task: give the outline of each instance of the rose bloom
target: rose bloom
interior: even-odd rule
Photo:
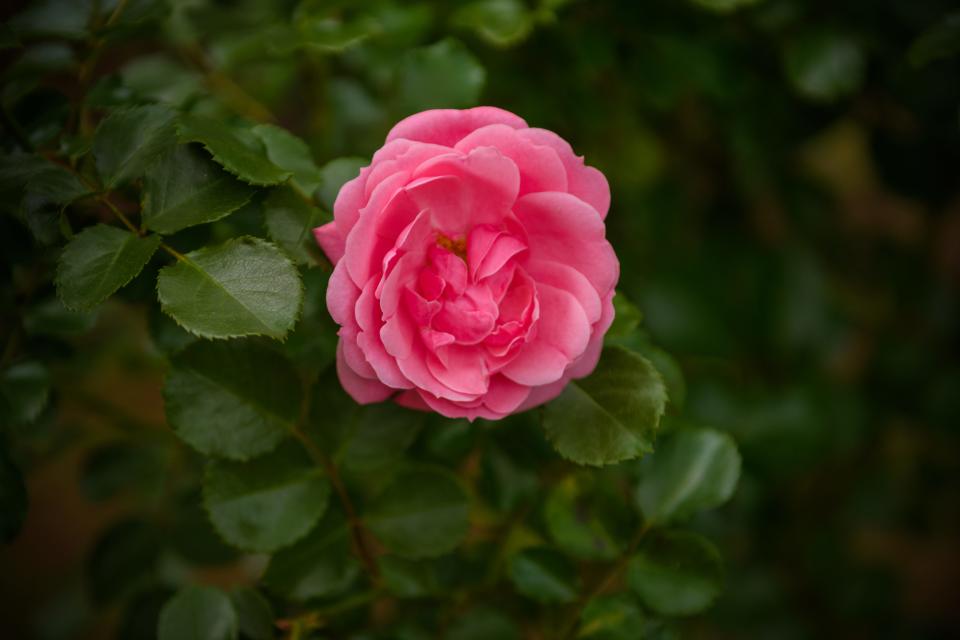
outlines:
[[[336,367],[343,387],[359,404],[393,399],[401,405],[454,417],[497,419],[538,405],[556,397],[570,380],[588,375],[596,367],[604,335],[614,316],[612,301],[620,263],[605,236],[604,220],[610,204],[609,185],[601,172],[585,164],[562,138],[547,130],[529,127],[521,117],[495,107],[481,107],[465,110],[429,110],[409,117],[395,125],[369,165],[341,188],[334,206],[334,221],[313,230],[318,243],[335,266],[328,285],[327,304],[333,319],[340,325]]]

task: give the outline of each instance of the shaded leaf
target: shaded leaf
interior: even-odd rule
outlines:
[[[254,189],[238,180],[215,164],[202,152],[187,145],[177,145],[166,152],[151,168],[145,178],[142,199],[143,224],[148,228],[160,233],[169,234],[194,225],[210,222],[220,219],[244,205],[254,193]]]
[[[49,402],[51,381],[47,367],[41,362],[28,360],[12,365],[0,374],[0,407],[5,424],[12,426],[28,425],[37,420]]]
[[[283,128],[270,124],[261,124],[253,127],[252,131],[264,144],[268,158],[274,164],[284,170],[289,171],[292,175],[292,179],[301,191],[310,194],[319,186],[321,179],[320,170],[315,163],[311,150],[303,140]]]
[[[272,552],[296,542],[314,526],[326,509],[331,487],[317,466],[313,465],[300,446],[291,442],[268,455],[246,462],[211,461],[206,470],[204,482],[204,503],[215,528],[227,542],[243,550],[266,552]]]
[[[195,342],[173,356],[163,391],[168,423],[181,438],[201,453],[240,460],[244,460],[270,451],[291,432],[297,419],[301,400],[300,382],[296,372],[281,354],[254,340],[223,342]]]
[[[158,105],[149,105],[116,110],[101,122],[95,131],[92,149],[99,175],[104,185],[109,188],[141,176],[152,163],[176,143],[175,130],[176,114],[168,108]]]
[[[256,589],[249,587],[242,587],[231,592],[229,596],[237,616],[238,626],[239,631],[242,636],[251,640],[271,640],[274,636],[274,615],[271,605]]]
[[[158,623],[157,634],[158,640],[235,640],[238,636],[238,619],[230,598],[219,589],[212,587],[188,586],[181,590],[167,602],[161,611]]]
[[[294,326],[302,301],[302,285],[296,268],[273,244],[251,237],[241,237],[187,254],[186,259],[161,270],[158,279],[158,294],[163,310],[189,331],[202,337],[219,338],[259,335],[281,338]]]
[[[613,559],[622,553],[625,537],[622,532],[630,524],[623,522],[622,497],[605,495],[597,485],[598,479],[582,474],[567,477],[553,488],[544,506],[544,519],[551,537],[559,548],[575,557],[586,559]]]
[[[784,53],[787,73],[792,84],[799,93],[814,100],[832,101],[851,94],[858,89],[863,80],[866,64],[866,58],[862,49],[851,37],[842,34],[830,32],[810,32],[802,35],[788,43]]]
[[[152,524],[140,519],[131,519],[122,521],[108,529],[97,541],[88,559],[88,576],[93,597],[99,604],[115,600],[151,583],[155,576],[156,566],[162,547],[159,530]]]
[[[435,44],[410,51],[406,54],[400,66],[397,92],[402,112],[411,113],[430,108],[452,108],[472,106],[477,103],[486,80],[486,71],[462,43],[453,39],[445,39]]]
[[[478,0],[460,8],[452,16],[453,23],[459,27],[472,29],[483,39],[496,46],[507,47],[523,41],[532,31],[535,23],[534,16],[521,0]]]
[[[727,501],[734,492],[739,477],[741,460],[735,443],[728,434],[708,429],[681,429],[663,440],[656,452],[641,463],[636,495],[636,500],[647,521],[661,523],[684,519],[697,511],[716,507]]]
[[[483,606],[472,609],[464,614],[458,616],[452,623],[445,636],[445,640],[517,640],[521,638],[520,631],[516,623],[503,613],[491,607]]]
[[[462,541],[467,531],[469,506],[467,496],[455,477],[448,473],[437,470],[414,470],[400,474],[387,489],[373,501],[364,519],[375,536],[392,551],[404,557],[416,558],[437,556],[452,550]]]
[[[268,234],[288,255],[301,264],[314,265],[319,263],[318,257],[322,255],[313,234],[313,229],[328,221],[330,216],[308,203],[290,187],[277,187],[263,202],[265,223]]]
[[[271,589],[293,600],[299,601],[337,595],[349,589],[360,575],[361,568],[356,558],[352,555],[349,524],[337,510],[330,509],[321,522],[307,537],[288,548],[280,551],[272,556],[263,578],[265,584]]]
[[[80,477],[80,487],[87,499],[96,502],[107,500],[127,491],[138,491],[144,493],[153,493],[162,485],[164,468],[158,451],[144,446],[128,442],[114,442],[94,449],[85,458]]]
[[[586,604],[581,615],[578,638],[588,638],[592,640],[634,640],[640,636],[644,621],[644,616],[634,598],[625,594],[595,597]]]
[[[9,457],[4,446],[0,443],[0,542],[6,543],[11,541],[20,533],[28,508],[28,496],[25,483],[20,471]]]
[[[335,159],[325,164],[321,170],[320,183],[315,197],[330,210],[332,210],[337,196],[343,184],[359,176],[360,169],[369,165],[371,160],[357,157],[344,157]]]
[[[911,63],[915,66],[923,66],[934,61],[955,56],[960,53],[960,13],[953,13],[941,19],[916,39],[910,48],[908,56]]]
[[[543,415],[543,423],[547,436],[562,456],[580,464],[599,465],[609,464],[637,457],[652,450],[652,443],[667,401],[666,389],[659,374],[645,358],[620,347],[605,347],[596,370],[589,377],[570,382],[558,398],[546,405]]]
[[[199,142],[212,154],[213,158],[227,170],[250,184],[261,185],[279,184],[291,176],[291,172],[279,167],[269,159],[265,145],[251,130],[243,128],[233,128],[217,120],[201,116],[186,116],[180,119],[178,130],[182,142]]]
[[[518,592],[541,603],[568,603],[576,600],[580,586],[575,565],[566,557],[553,549],[542,547],[524,549],[509,559],[509,576]]]
[[[696,614],[709,607],[720,592],[722,584],[722,569],[720,556],[715,547],[703,537],[689,532],[668,532],[659,535],[643,544],[640,551],[631,558],[627,575],[628,584],[647,606],[658,613],[671,616]]]

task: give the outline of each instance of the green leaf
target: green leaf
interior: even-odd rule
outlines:
[[[252,131],[264,144],[268,158],[274,164],[292,174],[292,179],[301,191],[310,194],[320,185],[321,179],[320,170],[315,163],[312,152],[305,142],[285,129],[271,124],[261,124],[254,127]]]
[[[78,312],[66,308],[61,300],[56,295],[38,302],[26,310],[23,319],[24,329],[29,335],[67,337],[81,335],[89,331],[95,326],[98,316],[96,311]]]
[[[543,424],[548,437],[561,456],[580,464],[597,465],[610,464],[637,457],[652,451],[652,443],[667,401],[666,389],[659,374],[646,359],[623,348],[614,346],[604,348],[598,367],[589,377],[571,382],[557,399],[546,405],[543,415]]]
[[[104,186],[111,188],[125,181],[139,177],[168,149],[176,144],[175,124],[177,115],[169,109],[159,105],[148,105],[116,110],[100,123],[95,132],[92,149],[98,171]]]
[[[626,579],[630,587],[650,609],[661,614],[671,616],[690,615],[701,612],[710,606],[722,589],[722,568],[720,554],[709,541],[699,535],[687,532],[665,532],[644,543],[640,551],[631,558]]]
[[[641,463],[636,498],[637,503],[647,521],[661,524],[686,518],[700,510],[714,508],[726,502],[733,495],[740,473],[741,458],[735,443],[728,434],[708,429],[682,429],[666,437],[656,452]]]
[[[469,505],[467,496],[455,477],[448,473],[437,470],[413,470],[399,475],[387,489],[373,501],[364,519],[373,533],[387,548],[401,556],[415,558],[438,556],[454,549],[467,534]]]
[[[143,222],[146,227],[160,233],[169,234],[188,227],[221,219],[247,203],[254,192],[253,188],[238,180],[215,164],[202,152],[188,145],[177,145],[165,153],[151,168],[145,178],[142,199]]]
[[[241,635],[250,640],[272,640],[274,636],[274,613],[270,604],[256,589],[249,587],[242,587],[230,593],[230,599],[237,616],[238,626]]]
[[[8,25],[14,33],[22,37],[60,37],[68,39],[83,39],[87,34],[87,28],[91,14],[91,3],[74,0],[41,0],[28,4],[25,9],[10,19]]]
[[[184,116],[180,121],[178,129],[181,141],[186,142],[200,142],[212,155],[214,160],[242,180],[254,185],[269,185],[278,184],[286,180],[291,176],[291,172],[281,168],[271,161],[263,141],[250,130],[243,128],[233,128],[215,119],[199,116]]]
[[[551,537],[559,548],[573,556],[584,559],[612,560],[622,553],[625,540],[622,531],[630,525],[618,517],[623,513],[621,497],[608,495],[600,491],[598,478],[585,474],[569,476],[557,484],[551,491],[544,506],[544,519]]]
[[[317,259],[322,255],[313,234],[313,229],[328,221],[329,217],[319,209],[310,205],[290,187],[283,186],[273,190],[263,203],[266,228],[269,236],[290,256],[300,264],[315,265],[321,262]]]
[[[862,47],[848,35],[825,31],[806,33],[788,43],[784,52],[787,74],[795,89],[802,95],[813,100],[828,102],[850,95],[860,87],[865,73],[866,59]]]
[[[28,496],[25,483],[22,475],[17,467],[9,457],[4,446],[0,443],[0,542],[6,543],[10,542],[19,534],[26,516],[28,507]]]
[[[338,339],[337,332],[339,327],[332,320],[326,306],[326,290],[329,277],[329,273],[320,269],[307,269],[303,274],[303,279],[305,292],[302,316],[295,329],[288,337],[283,346],[286,354],[303,370],[319,373],[334,362]]]
[[[5,424],[16,426],[31,424],[37,420],[49,402],[51,381],[49,371],[41,362],[28,360],[12,365],[0,374],[0,414]]]
[[[916,67],[924,66],[934,61],[952,57],[960,53],[960,12],[947,15],[919,36],[910,47],[908,56],[910,63]]]
[[[580,586],[575,565],[561,553],[546,547],[526,548],[509,559],[509,576],[518,592],[541,603],[569,603],[576,600]]]
[[[346,469],[360,473],[372,471],[398,461],[413,442],[423,426],[425,417],[423,412],[404,409],[391,404],[383,403],[362,407],[356,412],[356,416],[342,442],[337,458]]]
[[[142,237],[120,228],[99,224],[85,229],[74,237],[61,254],[56,277],[57,290],[60,298],[68,308],[76,310],[89,310],[105,300],[118,289],[134,278],[148,262],[160,244],[160,237],[154,235]]]
[[[248,551],[273,552],[297,541],[310,531],[326,510],[330,492],[330,485],[317,466],[312,463],[298,444],[289,442],[272,453],[248,462],[211,461],[208,465],[204,482],[204,503],[214,527],[229,544]]]
[[[96,602],[101,603],[111,602],[149,584],[154,578],[157,564],[162,548],[159,530],[152,524],[140,519],[129,519],[120,522],[109,529],[98,539],[88,560],[87,572],[93,597]]]
[[[445,636],[445,640],[520,640],[521,636],[516,623],[503,613],[491,607],[481,606],[459,615],[452,623]]]
[[[203,506],[201,490],[197,487],[180,495],[174,506],[175,521],[168,535],[168,542],[171,549],[184,560],[194,567],[220,566],[237,560],[239,552],[225,543],[215,531]]]
[[[613,299],[613,303],[615,314],[613,321],[605,336],[606,339],[620,338],[628,336],[638,329],[642,318],[642,314],[638,308],[621,292],[617,291]]]
[[[158,640],[235,640],[238,636],[238,619],[230,598],[220,590],[212,587],[188,586],[180,591],[168,601],[161,611],[158,623],[157,636]]]
[[[409,113],[431,108],[453,108],[473,106],[477,103],[486,80],[486,71],[462,43],[453,39],[447,39],[429,46],[411,50],[405,56],[400,66],[397,92],[401,110]]]
[[[270,589],[298,602],[314,598],[334,596],[344,592],[355,583],[361,572],[360,564],[352,554],[349,524],[337,510],[330,509],[321,522],[307,537],[292,546],[273,555],[263,577],[264,582]]]
[[[302,303],[302,285],[296,268],[273,244],[251,237],[240,237],[213,247],[206,247],[188,254],[185,259],[161,270],[158,279],[158,294],[163,310],[191,333],[208,338],[222,338],[258,335],[283,338],[295,323]]]
[[[482,38],[495,46],[508,47],[517,44],[527,38],[534,28],[534,16],[521,0],[478,0],[460,8],[452,15],[452,21],[456,26],[473,29]]]
[[[163,391],[168,423],[181,438],[201,453],[239,460],[244,460],[269,452],[291,432],[297,419],[302,395],[298,375],[287,360],[273,349],[252,340],[223,342],[200,341],[192,344],[173,356]]]
[[[126,442],[114,442],[94,449],[85,457],[80,476],[80,487],[87,499],[96,502],[104,501],[126,492],[137,491],[143,494],[155,493],[162,486],[164,478],[164,468],[158,451],[145,446]]]
[[[625,594],[617,594],[610,596],[602,596],[594,598],[587,603],[581,615],[579,631],[576,637],[594,640],[636,640],[644,624],[644,616],[634,598]]]
[[[360,169],[369,165],[371,160],[357,157],[341,157],[333,160],[324,165],[321,171],[320,183],[315,196],[328,210],[332,210],[337,196],[343,184],[359,176]]]

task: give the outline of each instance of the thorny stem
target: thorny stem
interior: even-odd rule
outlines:
[[[557,637],[561,640],[568,640],[575,637],[577,629],[577,624],[585,607],[591,600],[605,592],[613,586],[627,566],[631,558],[650,529],[652,524],[646,521],[640,528],[630,543],[627,550],[601,580],[583,597],[577,602],[570,615]]]

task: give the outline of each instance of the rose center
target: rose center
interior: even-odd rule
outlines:
[[[462,238],[453,239],[439,233],[436,241],[438,245],[454,254],[466,262],[467,258],[466,239]]]

